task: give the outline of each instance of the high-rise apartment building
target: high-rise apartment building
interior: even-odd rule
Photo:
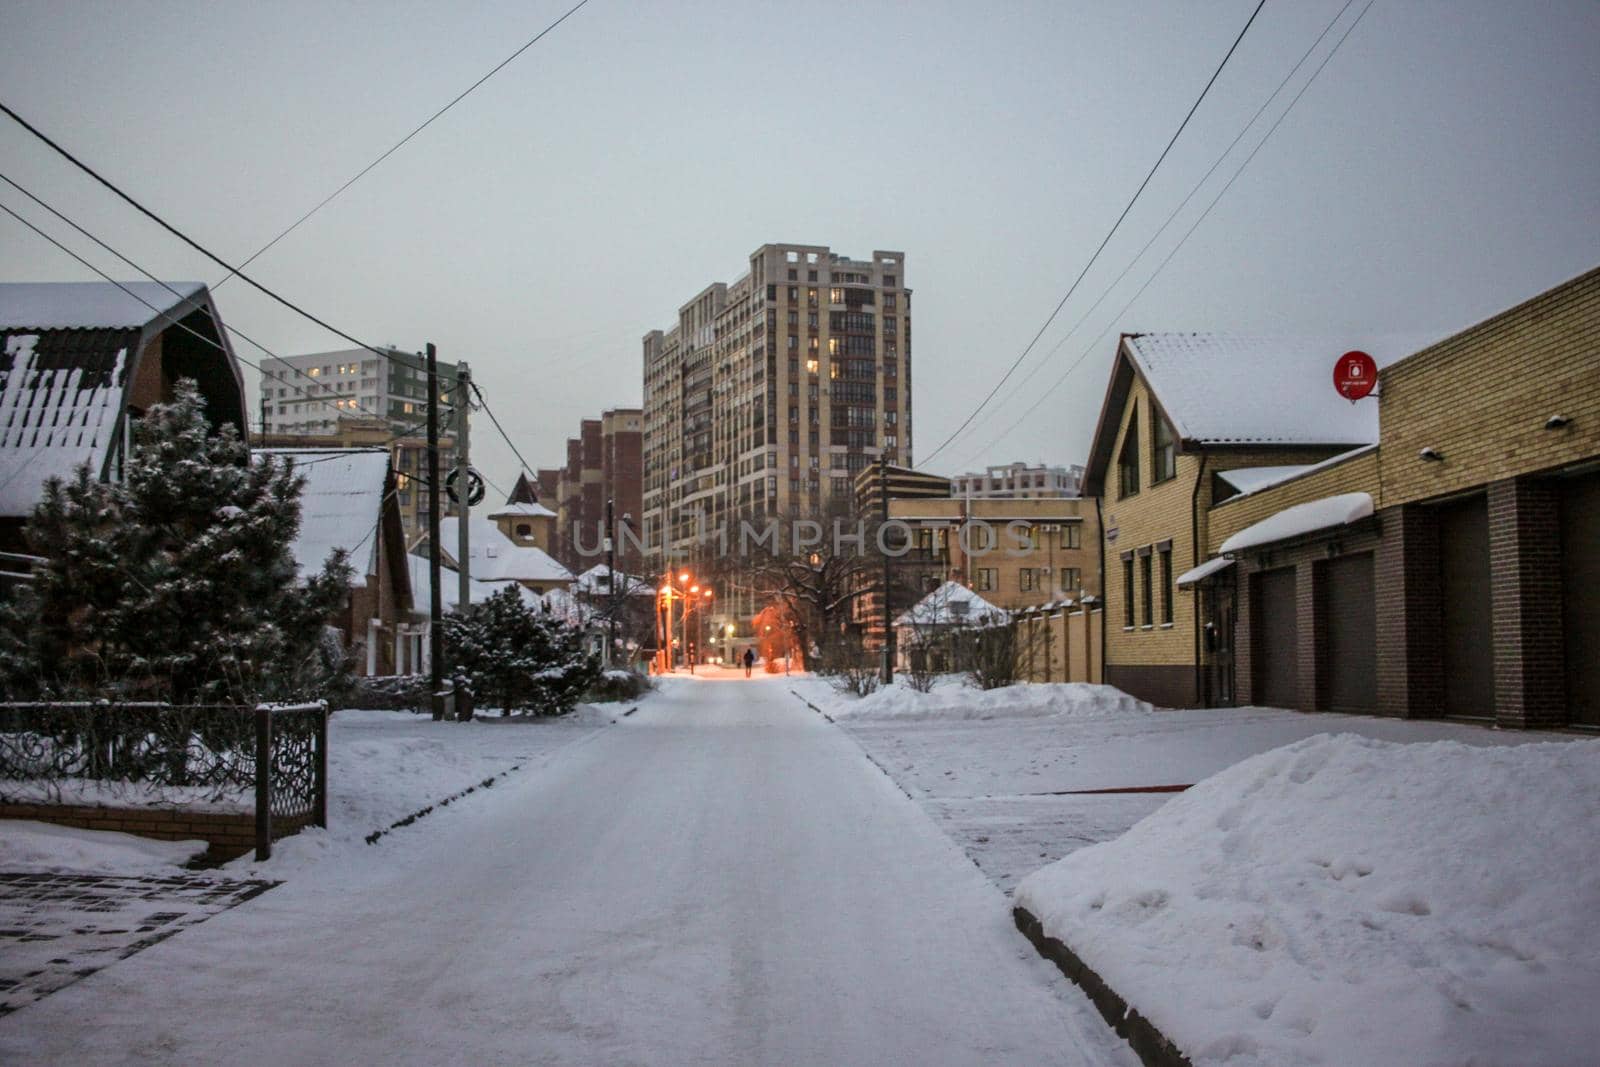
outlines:
[[[750,255],[748,272],[731,283],[713,283],[680,307],[676,326],[643,337],[644,407],[644,520],[653,561],[658,567],[670,550],[691,558],[706,554],[700,534],[725,530],[735,539],[740,520],[820,518],[853,510],[855,476],[883,455],[898,466],[911,464],[911,299],[902,252],[874,251],[870,260],[856,260],[813,245],[765,244]]]

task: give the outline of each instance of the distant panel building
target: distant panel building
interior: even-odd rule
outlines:
[[[985,471],[956,475],[952,480],[951,496],[975,499],[1025,499],[1079,497],[1085,469],[1080,465],[1062,466],[1029,465],[1020,461],[1012,464],[986,467]]]
[[[351,447],[389,445],[398,480],[398,498],[408,546],[414,546],[426,532],[428,502],[426,432],[427,392],[425,358],[388,347],[383,357],[365,348],[263,359],[260,410],[264,433],[258,442],[277,447]],[[448,473],[456,464],[453,411],[441,408],[440,467]],[[440,361],[438,367],[442,403],[449,404],[456,379],[457,365]]]

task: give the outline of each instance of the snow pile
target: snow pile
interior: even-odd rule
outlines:
[[[890,685],[859,699],[841,699],[829,711],[835,718],[855,720],[939,720],[948,721],[1065,716],[1084,718],[1130,715],[1154,712],[1151,706],[1111,686],[1082,683],[1022,683],[986,691],[969,687],[954,679],[937,683],[931,692],[921,693],[903,684]]]
[[[1370,493],[1357,492],[1327,497],[1291,506],[1232,535],[1223,542],[1218,550],[1224,555],[1340,525],[1349,525],[1373,515],[1374,504]]]
[[[1600,1044],[1600,1014],[1592,1009],[1600,984],[1600,741],[1579,741],[1485,748],[1444,742],[1406,746],[1339,734],[1316,737],[1250,758],[1192,788],[1112,842],[1084,849],[1024,879],[1015,899],[1199,1064],[1570,1064],[1590,1061]]]
[[[0,833],[0,868],[8,872],[49,872],[137,874],[144,873],[171,873],[208,849],[205,841],[162,841],[111,831],[93,831],[26,820],[6,820]]]

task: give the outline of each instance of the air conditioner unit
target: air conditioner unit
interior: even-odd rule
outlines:
[[[1059,524],[1046,524],[1041,527],[1043,531],[1048,533],[1059,532],[1061,528]]]

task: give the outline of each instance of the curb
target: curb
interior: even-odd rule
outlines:
[[[1146,1067],[1192,1067],[1191,1061],[1152,1023],[1131,1006],[1063,942],[1046,934],[1039,920],[1023,907],[1013,907],[1013,916],[1017,927],[1043,957],[1054,963],[1068,979],[1083,989],[1108,1024],[1125,1039]]]
[[[793,695],[809,708],[821,716],[829,723],[834,723],[836,720],[822,709],[805,698],[796,690],[790,689],[791,694]]]

